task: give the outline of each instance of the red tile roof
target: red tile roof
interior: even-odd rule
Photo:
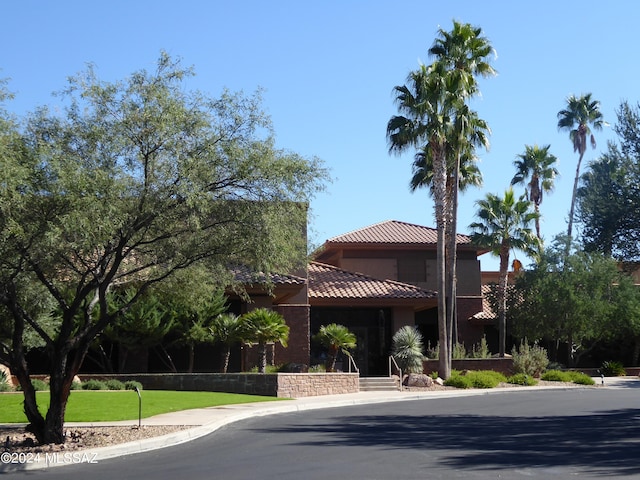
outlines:
[[[309,265],[309,299],[402,299],[413,300],[434,299],[438,297],[435,292],[427,291],[415,286],[394,281],[377,279],[360,274],[346,271],[333,266],[312,261]]]
[[[337,236],[327,240],[327,244],[336,243],[384,244],[423,245],[427,244],[434,245],[437,243],[437,233],[436,229],[394,220],[390,220]],[[457,244],[468,244],[472,241],[469,236],[457,234]]]

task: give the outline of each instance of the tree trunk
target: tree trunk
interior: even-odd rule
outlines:
[[[572,229],[574,217],[575,205],[578,187],[580,172],[581,163],[585,152],[581,149],[579,159],[577,164],[573,187],[570,209],[568,223],[567,236],[568,238],[567,255],[569,251],[572,234]]]
[[[499,357],[504,359],[506,352],[506,299],[508,279],[509,249],[509,245],[503,242],[501,246],[500,253],[499,279],[498,288],[499,309],[498,316],[499,344]]]
[[[258,342],[258,372],[261,373],[265,373],[266,369],[266,343],[262,342]]]
[[[443,147],[438,149],[437,143],[434,143],[433,167],[434,171],[433,182],[433,192],[437,230],[437,257],[436,280],[438,296],[438,317],[439,339],[439,376],[446,380],[451,376],[451,350],[449,346],[449,339],[446,295],[446,220],[447,204],[446,185],[446,160]]]
[[[326,368],[327,372],[335,372],[335,368],[337,357],[338,350],[336,348],[330,347],[329,347],[326,365]]]
[[[457,332],[457,259],[457,248],[456,239],[457,221],[458,193],[460,158],[458,154],[456,167],[451,187],[450,187],[448,204],[449,208],[447,227],[447,241],[448,245],[446,249],[447,275],[447,291],[446,296],[447,304],[446,308],[447,316],[447,323],[448,345],[449,351],[452,351],[453,343],[458,343]]]
[[[227,373],[230,357],[230,345],[226,343],[223,347],[221,355],[221,373]]]
[[[188,347],[188,366],[187,373],[193,373],[195,357],[195,345],[191,343]]]

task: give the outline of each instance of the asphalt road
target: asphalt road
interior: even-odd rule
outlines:
[[[476,479],[571,478],[640,478],[640,388],[596,389],[530,391],[451,398],[443,398],[327,409],[255,418],[230,425],[212,434],[189,443],[147,453],[86,464],[7,474],[12,478],[83,480],[166,479],[284,480],[345,478],[350,479],[443,479],[466,478]]]

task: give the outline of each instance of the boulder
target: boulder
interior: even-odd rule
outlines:
[[[432,378],[428,375],[424,374],[420,374],[410,373],[407,377],[406,382],[406,386],[411,387],[431,387],[434,382]]]

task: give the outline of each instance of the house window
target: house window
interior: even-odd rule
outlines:
[[[398,258],[398,280],[402,282],[414,283],[419,282],[426,282],[427,278],[426,267],[426,263],[424,259],[412,258]]]

